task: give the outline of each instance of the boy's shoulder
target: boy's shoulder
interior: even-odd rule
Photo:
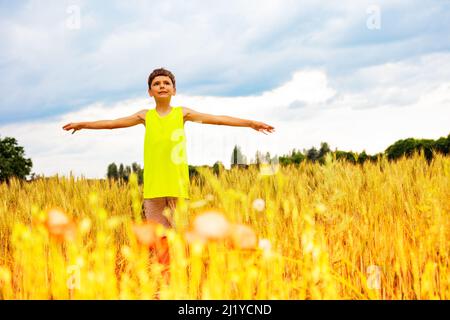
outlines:
[[[146,115],[147,113],[150,109],[144,109],[140,110],[137,114],[139,118],[145,122]]]

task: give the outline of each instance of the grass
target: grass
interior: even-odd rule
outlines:
[[[303,162],[299,166],[277,167],[275,171],[232,169],[216,177],[209,169],[201,168],[200,179],[191,180],[191,200],[179,203],[174,216],[176,230],[156,229],[157,234],[167,236],[171,265],[162,265],[154,251],[141,243],[132,226],[142,225],[142,186],[138,186],[134,175],[129,184],[60,177],[26,183],[13,179],[8,187],[5,183],[0,185],[0,298],[7,299],[358,299],[450,299],[449,266],[450,158],[437,154],[429,165],[421,153],[395,162],[382,161],[355,165],[328,158],[325,165]],[[252,228],[258,238],[256,244],[244,249],[226,239],[210,241],[187,241],[186,232],[192,229],[194,218],[211,211],[224,215],[231,225],[242,224]],[[49,213],[55,208],[73,225],[73,236],[64,238],[49,225]]]

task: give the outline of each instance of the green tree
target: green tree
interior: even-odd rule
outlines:
[[[327,142],[321,142],[321,146],[319,150],[319,158],[320,158],[324,157],[327,153],[331,151],[329,146]]]
[[[117,169],[117,164],[113,163],[108,166],[107,173],[107,177],[111,179],[118,180],[122,180],[126,182],[128,182],[130,176],[132,172],[136,174],[138,178],[138,184],[143,184],[143,170],[138,163],[134,162],[133,162],[130,167],[129,165],[125,166],[121,163]]]
[[[313,147],[307,151],[306,154],[307,159],[314,162],[314,161],[318,160],[319,156],[319,153],[315,147]]]
[[[293,163],[295,164],[299,164],[306,159],[306,157],[300,150],[296,151],[294,148],[291,154],[291,158]]]
[[[12,137],[5,137],[4,139],[0,138],[0,182],[7,181],[5,182],[9,183],[10,178],[15,177],[19,179],[26,179],[26,176],[29,175],[32,167],[32,160],[28,158],[25,158],[25,153],[23,147],[17,145],[17,140]]]
[[[140,166],[135,162],[133,162],[131,166],[132,170],[132,172],[137,174],[139,172]]]
[[[259,166],[263,160],[263,156],[264,157],[262,153],[262,151],[261,153],[258,149],[255,154],[255,164]]]
[[[232,166],[242,164],[246,164],[247,160],[245,156],[243,155],[241,150],[239,146],[235,145],[235,146],[233,149],[231,159],[231,164]]]
[[[133,162],[132,165],[132,170],[136,175],[137,173],[138,179],[138,184],[142,184],[143,182],[143,170],[140,166],[140,165],[135,162]]]
[[[319,162],[323,164],[325,161],[325,155],[329,152],[331,151],[329,147],[328,143],[324,142],[321,142],[321,146],[319,150],[318,157]]]
[[[296,164],[297,165],[299,164],[306,159],[305,155],[299,150],[298,151],[294,148],[291,152],[290,154],[281,156],[279,158],[279,163],[282,165]]]
[[[127,183],[128,182],[130,174],[131,174],[131,168],[129,165],[125,167],[124,172],[124,179]]]
[[[107,172],[107,178],[110,179],[118,179],[118,172],[117,165],[114,163],[112,163],[108,165]]]
[[[216,176],[218,176],[222,173],[225,168],[223,164],[221,163],[223,162],[218,161],[214,163],[213,167],[213,171]]]
[[[119,166],[118,176],[119,180],[123,180],[125,175],[124,165],[121,162]]]
[[[358,158],[358,163],[362,164],[369,159],[369,157],[366,153],[364,149],[359,155]]]
[[[200,176],[196,166],[190,165],[188,165],[189,177],[191,179],[195,177],[199,177]]]
[[[351,151],[349,152],[337,150],[333,153],[335,153],[336,157],[337,160],[342,159],[356,164],[357,160],[357,155]]]
[[[404,156],[410,157],[414,152],[418,152],[423,151],[426,158],[429,162],[432,159],[434,150],[439,150],[439,146],[435,140],[429,139],[419,139],[409,138],[407,139],[399,140],[392,145],[387,148],[385,152],[389,160],[394,160]]]

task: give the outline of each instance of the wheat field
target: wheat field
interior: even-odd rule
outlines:
[[[191,200],[180,202],[173,216],[176,228],[169,230],[158,227],[152,228],[142,220],[142,187],[137,184],[136,176],[132,175],[128,184],[104,180],[90,180],[56,176],[26,183],[14,179],[0,185],[0,299],[449,299],[450,158],[436,153],[432,162],[428,164],[422,153],[390,163],[385,157],[376,163],[352,164],[327,157],[325,165],[304,162],[297,166],[251,168],[247,170],[236,168],[222,172],[218,177],[206,168],[199,169],[200,175],[191,181]],[[168,263],[161,262],[154,239],[165,238],[170,258]]]

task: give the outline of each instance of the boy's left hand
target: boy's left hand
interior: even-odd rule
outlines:
[[[273,126],[266,124],[262,122],[254,121],[252,121],[250,127],[256,130],[265,134],[268,134],[264,131],[271,133],[276,129]]]

